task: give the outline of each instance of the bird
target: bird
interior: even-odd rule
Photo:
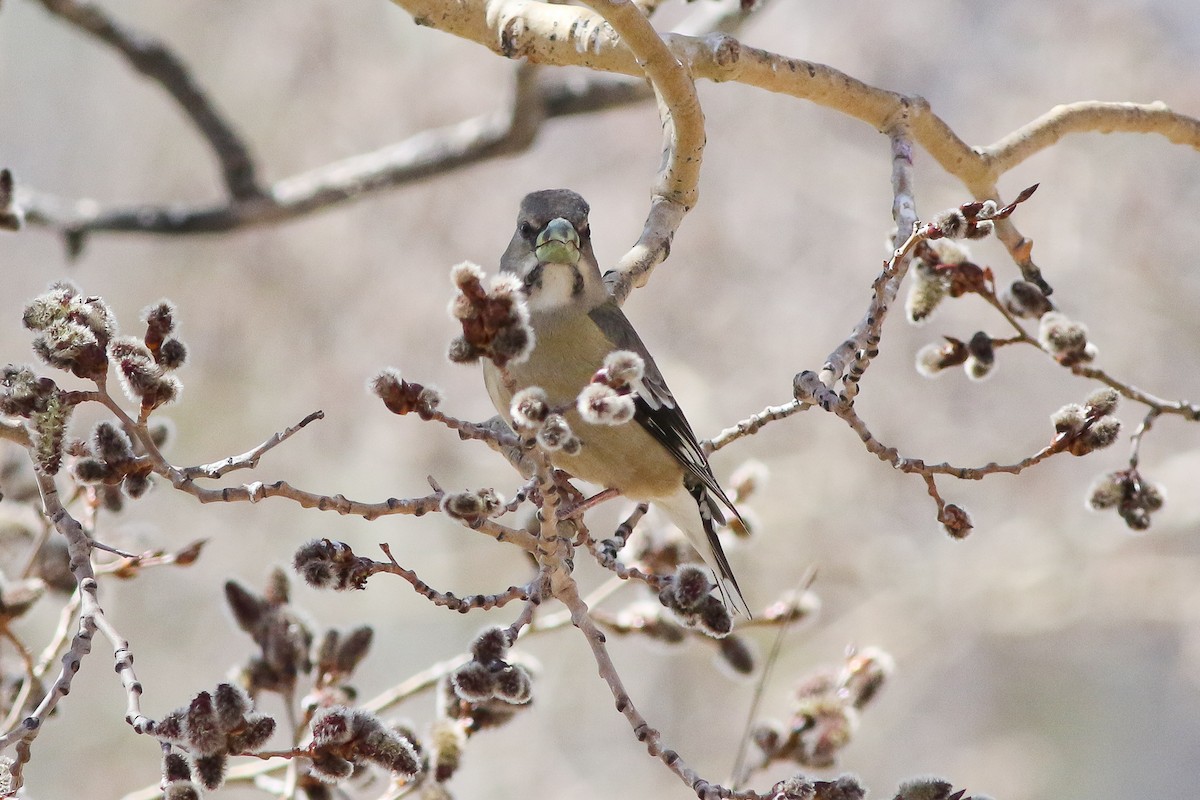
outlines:
[[[737,517],[737,509],[718,482],[696,436],[638,333],[605,287],[592,244],[587,201],[569,189],[550,189],[529,193],[521,202],[515,231],[500,263],[500,273],[515,276],[527,307],[534,343],[527,360],[507,364],[503,371],[488,359],[483,362],[487,391],[500,414],[511,426],[513,394],[529,387],[541,387],[553,407],[569,407],[566,420],[582,445],[572,454],[560,449],[549,453],[551,464],[576,478],[614,490],[636,502],[649,502],[680,528],[715,576],[727,608],[751,614],[716,533],[729,511]],[[575,407],[575,399],[615,350],[636,353],[644,363],[640,379],[632,382],[634,414],[628,425],[596,425],[583,420]]]

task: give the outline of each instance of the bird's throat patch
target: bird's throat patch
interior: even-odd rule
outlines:
[[[532,312],[553,312],[562,310],[574,304],[584,291],[584,278],[575,264],[545,263],[533,267],[527,275],[525,283],[529,307]]]

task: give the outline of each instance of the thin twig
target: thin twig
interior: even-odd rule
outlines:
[[[351,200],[529,148],[543,115],[535,68],[525,65],[517,69],[514,96],[506,108],[443,128],[424,131],[398,143],[281,180],[267,187],[261,196],[190,207],[178,205],[104,209],[91,202],[62,200],[41,193],[22,193],[20,201],[29,221],[63,231],[73,251],[78,252],[85,234],[104,231],[162,234],[209,234],[284,221]],[[559,107],[566,114],[567,104]]]
[[[267,452],[285,441],[312,422],[324,419],[324,411],[318,410],[306,416],[295,425],[278,432],[253,449],[237,456],[231,456],[219,462],[184,468],[179,471],[188,478],[199,477],[217,479],[234,470],[256,468],[262,456]]]
[[[718,450],[743,437],[755,434],[768,423],[784,419],[798,412],[806,410],[810,406],[799,401],[793,400],[780,405],[770,406],[724,430],[711,439],[700,443],[707,455]]]
[[[832,389],[839,380],[843,383],[843,398],[851,403],[858,392],[859,381],[878,351],[882,328],[889,309],[893,306],[917,242],[924,238],[915,232],[918,220],[913,192],[912,144],[910,134],[909,104],[901,103],[894,120],[888,128],[892,158],[893,218],[896,224],[899,245],[873,284],[872,298],[866,312],[849,337],[828,356],[820,374],[825,385]]]
[[[435,605],[441,606],[462,613],[477,609],[488,610],[501,607],[514,600],[529,600],[533,593],[532,585],[511,586],[503,592],[488,595],[478,594],[460,598],[449,592],[440,592],[419,579],[415,572],[402,567],[393,556],[389,544],[381,543],[379,547],[389,559],[389,563],[375,562],[372,571],[397,575],[410,583],[415,590]]]

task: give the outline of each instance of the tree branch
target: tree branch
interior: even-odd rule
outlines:
[[[263,192],[257,183],[255,164],[247,146],[230,123],[226,121],[193,77],[187,67],[165,43],[129,28],[110,17],[101,6],[69,0],[40,0],[41,4],[51,13],[116,50],[123,55],[134,69],[158,84],[171,96],[200,132],[219,161],[225,184],[232,198],[241,201],[249,201],[262,196]]]

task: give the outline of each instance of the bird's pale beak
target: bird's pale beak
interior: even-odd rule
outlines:
[[[535,250],[539,263],[577,264],[580,258],[579,237],[575,227],[567,220],[560,217],[551,220],[537,236]]]

